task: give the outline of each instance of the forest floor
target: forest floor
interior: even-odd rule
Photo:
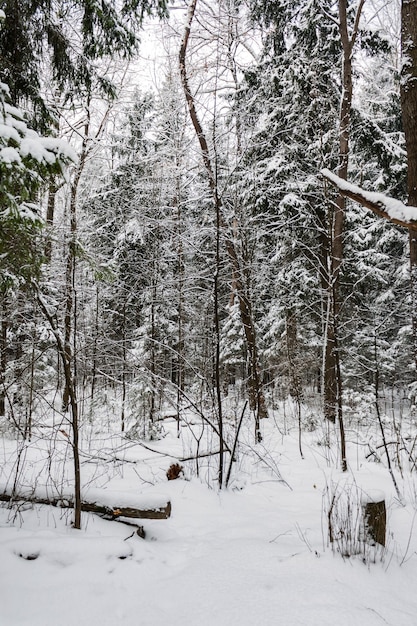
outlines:
[[[217,456],[202,457],[197,477],[196,461],[183,462],[185,476],[167,482],[166,472],[171,463],[194,454],[200,437],[200,452],[216,448],[216,437],[194,419],[178,433],[175,420],[164,420],[162,438],[143,445],[111,431],[110,424],[85,424],[82,433],[82,466],[83,494],[87,496],[89,489],[102,490],[108,500],[119,495],[169,498],[173,513],[168,520],[141,520],[147,538],[136,536],[132,527],[88,513],[82,513],[82,531],[71,528],[71,511],[48,506],[0,507],[0,626],[158,626],[163,623],[172,626],[327,626],[417,625],[417,522],[417,475],[396,469],[402,502],[398,498],[385,463],[364,458],[379,443],[377,423],[371,422],[365,431],[348,427],[349,472],[343,474],[338,468],[337,431],[317,422],[302,437],[304,459],[299,455],[296,419],[278,407],[272,418],[262,421],[263,443],[253,445],[253,426],[248,416],[244,423],[229,488],[221,491],[215,488]],[[70,485],[69,447],[64,428],[44,425],[34,432],[31,443],[20,443],[4,433],[0,445],[2,489],[16,479],[17,488],[35,484],[49,492]],[[362,493],[384,492],[388,512],[386,548],[374,547],[357,539]],[[328,509],[334,500],[333,530],[337,540],[328,545]]]

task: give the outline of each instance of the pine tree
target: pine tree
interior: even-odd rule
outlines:
[[[177,411],[186,376],[184,334],[187,315],[187,303],[184,297],[186,256],[183,175],[184,147],[179,144],[184,131],[181,122],[185,113],[176,107],[178,114],[171,123],[172,111],[178,104],[175,99],[175,91],[168,83],[163,90],[163,95],[157,104],[153,96],[136,94],[135,100],[127,113],[126,122],[119,136],[117,166],[109,175],[107,184],[93,202],[93,222],[90,240],[103,263],[107,263],[114,278],[109,290],[102,288],[101,302],[104,336],[111,340],[107,348],[102,344],[102,349],[110,355],[102,371],[113,372],[116,364],[121,374],[122,395],[127,405],[141,407],[137,414],[140,434],[147,433],[161,405],[163,393],[176,399]],[[130,393],[127,384],[127,378],[131,380]]]

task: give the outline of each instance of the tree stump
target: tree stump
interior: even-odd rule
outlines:
[[[368,493],[362,497],[362,504],[364,531],[364,541],[372,545],[379,544],[385,547],[386,541],[386,510],[384,494],[380,492]]]

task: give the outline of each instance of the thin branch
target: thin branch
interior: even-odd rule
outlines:
[[[365,2],[365,0],[360,0],[358,7],[356,12],[354,25],[350,41],[352,49],[353,49],[354,44],[358,34],[359,28],[359,24],[363,7]]]

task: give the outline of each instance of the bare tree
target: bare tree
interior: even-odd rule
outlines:
[[[338,323],[340,308],[340,273],[343,256],[343,241],[345,206],[346,201],[344,196],[339,192],[334,207],[331,229],[331,249],[328,288],[328,299],[324,367],[324,414],[328,420],[335,422],[337,417],[340,431],[342,466],[343,470],[347,470],[345,439],[342,410],[342,384],[340,370],[340,354],[338,346]],[[337,171],[339,177],[343,180],[347,180],[349,160],[349,146],[353,90],[352,73],[352,59],[354,46],[358,33],[361,14],[365,0],[360,0],[356,12],[351,33],[348,24],[348,0],[339,0],[339,29],[342,48],[342,90],[339,129],[339,161]]]
[[[212,158],[206,136],[197,113],[195,99],[190,89],[186,65],[186,56],[192,24],[196,9],[197,0],[191,0],[189,4],[187,18],[179,53],[179,63],[181,79],[190,116],[200,147],[216,214],[216,221],[219,234],[221,230],[224,235],[227,254],[231,263],[235,292],[238,300],[241,319],[243,325],[249,357],[249,398],[251,407],[255,414],[255,441],[261,441],[260,424],[260,419],[268,416],[262,385],[259,368],[256,335],[250,298],[246,287],[243,273],[233,237],[233,233],[228,227],[224,214],[222,201],[218,186],[215,165]],[[220,394],[220,386],[218,385],[218,394]]]

